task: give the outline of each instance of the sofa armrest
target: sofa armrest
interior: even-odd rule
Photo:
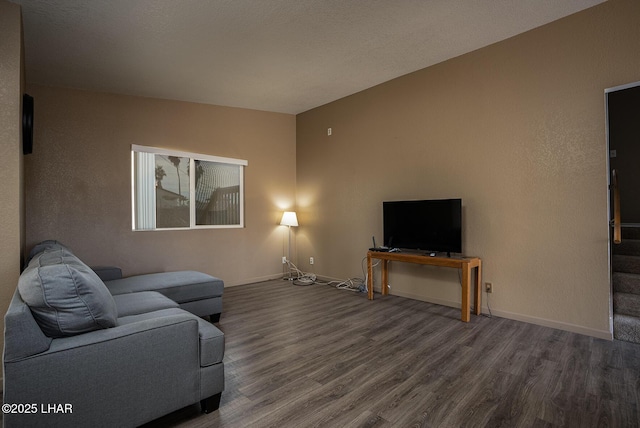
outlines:
[[[98,276],[102,281],[108,281],[117,279],[121,279],[123,277],[121,268],[114,266],[95,266],[91,268]]]
[[[17,288],[4,318],[5,325],[4,334],[4,347],[3,360],[8,361],[20,359],[43,352],[49,349],[52,339],[44,335],[41,329],[35,320],[28,306],[23,302]]]
[[[26,358],[4,362],[4,403],[36,403],[38,407],[49,403],[70,404],[73,408],[73,413],[56,415],[44,414],[29,415],[11,414],[4,415],[5,423],[14,426],[25,425],[62,426],[87,425],[91,420],[102,426],[136,426],[200,400],[200,376],[198,322],[188,314],[176,309],[157,312],[158,316],[76,336],[54,339],[46,352]]]

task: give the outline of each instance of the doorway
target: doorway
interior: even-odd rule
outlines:
[[[640,228],[640,82],[606,90],[607,128],[607,138],[609,153],[609,173],[611,178],[615,169],[619,189],[620,209],[619,215],[622,228]],[[610,218],[614,218],[614,202],[611,198],[610,205],[611,209]]]
[[[640,121],[640,82],[606,90],[605,94],[606,102],[607,144],[609,152],[609,174],[610,179],[609,204],[610,208],[609,217],[613,226],[610,230],[609,249],[611,280],[610,287],[610,306],[613,336],[616,339],[640,343]]]

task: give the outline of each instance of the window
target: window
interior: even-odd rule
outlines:
[[[244,226],[244,202],[243,167],[249,163],[243,160],[195,154],[141,146],[132,145],[133,230],[146,230],[194,228],[235,228]]]

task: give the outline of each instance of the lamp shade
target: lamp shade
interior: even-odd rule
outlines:
[[[298,226],[298,223],[296,213],[291,211],[286,211],[285,213],[284,211],[281,221],[280,225],[291,226]]]

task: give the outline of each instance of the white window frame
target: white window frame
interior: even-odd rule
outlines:
[[[186,230],[244,228],[244,167],[248,166],[248,161],[239,159],[208,155],[132,144],[131,147],[131,160],[132,230],[141,232],[152,231]],[[154,200],[153,207],[154,216],[153,227],[142,229],[136,229],[136,217],[137,213],[136,198],[136,175],[135,152],[147,153],[157,155],[175,156],[189,159],[189,196],[190,218],[190,227],[184,227],[160,228],[155,227],[155,193],[153,197]],[[196,225],[196,206],[195,199],[196,193],[195,170],[195,160],[237,165],[240,169],[239,178],[240,201],[239,224],[227,225]]]

